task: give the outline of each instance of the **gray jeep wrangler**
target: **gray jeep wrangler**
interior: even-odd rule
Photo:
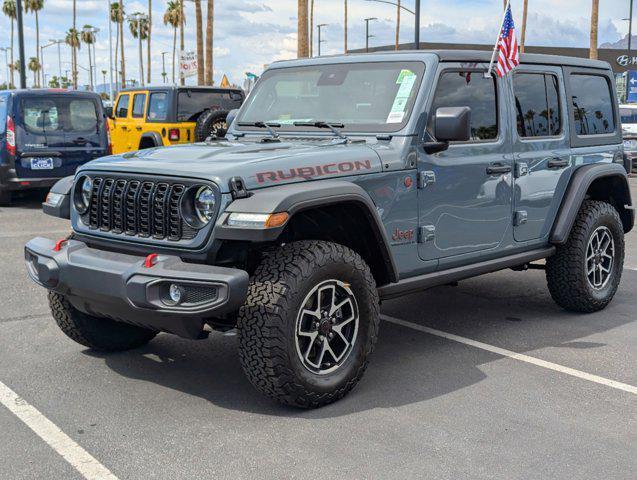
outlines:
[[[623,163],[622,137],[612,73],[606,62],[523,54],[521,66],[504,79],[486,75],[489,53],[465,51],[421,51],[332,57],[274,63],[265,73],[239,112],[233,112],[227,136],[196,144],[152,149],[94,160],[52,189],[44,206],[45,212],[72,220],[73,234],[57,242],[37,237],[25,246],[26,265],[32,279],[47,289],[53,316],[64,333],[83,346],[102,351],[126,350],[144,345],[161,331],[192,339],[204,339],[211,330],[238,330],[240,362],[255,388],[286,405],[319,407],[345,396],[362,377],[378,335],[380,302],[501,269],[544,268],[552,298],[564,309],[585,313],[603,309],[613,298],[621,278],[624,258],[624,234],[633,228],[634,214]]]

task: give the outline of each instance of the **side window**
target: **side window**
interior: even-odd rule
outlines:
[[[434,120],[436,109],[443,107],[459,107],[466,106],[471,108],[471,139],[475,141],[495,140],[498,136],[498,113],[495,80],[494,78],[485,78],[482,71],[445,72],[440,77],[433,101],[428,128],[429,133],[433,136],[434,128]]]
[[[69,104],[69,116],[71,129],[75,131],[88,131],[97,130],[98,126],[98,118],[95,103],[90,100],[83,100],[71,100]]]
[[[151,93],[149,101],[148,114],[147,119],[153,121],[166,121],[168,112],[167,103],[167,93],[163,92],[159,92],[157,93]]]
[[[126,118],[128,115],[129,101],[130,97],[127,93],[126,95],[121,95],[119,98],[116,109],[116,117],[121,118]]]
[[[561,134],[561,114],[559,104],[558,78],[554,75],[530,73],[516,73],[513,78],[513,85],[515,96],[515,104],[517,120],[517,129],[520,136],[525,138],[534,137],[554,136]]]
[[[135,118],[143,118],[144,114],[144,109],[146,96],[145,92],[140,94],[135,94],[133,98],[133,102],[132,117]]]
[[[572,92],[573,118],[576,134],[581,136],[615,133],[615,121],[610,86],[606,77],[597,75],[574,74],[570,75],[570,84]]]

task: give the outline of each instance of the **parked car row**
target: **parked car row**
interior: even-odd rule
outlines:
[[[14,191],[36,188],[50,187],[59,179],[74,174],[78,167],[95,158],[148,148],[203,141],[209,136],[224,133],[227,126],[225,122],[228,111],[239,107],[244,102],[243,90],[211,87],[178,87],[165,86],[124,90],[118,94],[114,108],[104,107],[98,93],[49,89],[0,92],[0,204],[10,204]]]

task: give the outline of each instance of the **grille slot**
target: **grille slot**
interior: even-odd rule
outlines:
[[[144,180],[104,177],[92,177],[93,183],[89,208],[83,218],[84,223],[88,225],[90,229],[143,238],[176,241],[193,239],[198,231],[189,227],[181,217],[179,205],[187,187],[181,183],[156,182]]]

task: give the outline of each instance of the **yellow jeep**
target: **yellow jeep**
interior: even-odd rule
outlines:
[[[228,111],[240,107],[244,99],[243,91],[239,89],[204,87],[157,86],[126,89],[120,92],[109,120],[113,153],[115,154],[148,148],[201,141],[221,128],[226,128],[225,119]]]

